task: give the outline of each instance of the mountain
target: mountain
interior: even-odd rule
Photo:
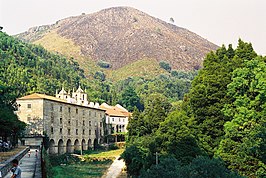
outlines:
[[[123,73],[124,77],[127,77],[128,67],[133,63],[135,67],[128,75],[133,75],[141,73],[148,74],[151,72],[154,75],[166,72],[159,67],[159,61],[165,61],[171,65],[172,69],[183,70],[189,70],[198,69],[201,65],[205,55],[212,50],[218,49],[217,46],[196,34],[188,30],[163,21],[131,7],[113,7],[90,14],[83,14],[79,16],[71,17],[60,20],[53,24],[30,28],[28,31],[17,35],[18,38],[43,46],[50,51],[55,51],[75,58],[87,73],[92,66],[94,70],[103,70],[98,67],[95,69],[95,63],[109,70],[103,69],[111,76],[119,75],[119,73]],[[148,69],[140,64],[150,65]]]

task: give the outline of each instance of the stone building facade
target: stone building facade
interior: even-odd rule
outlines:
[[[73,91],[71,95],[63,89],[58,94],[56,91],[56,97],[36,93],[17,99],[18,109],[17,114],[20,119],[29,125],[27,132],[31,135],[40,135],[47,134],[50,140],[49,153],[56,154],[70,153],[76,150],[81,150],[93,149],[99,144],[103,142],[104,131],[105,113],[104,109],[99,108],[99,104],[89,103],[87,99],[87,94],[79,87],[77,91]]]
[[[106,113],[106,118],[105,120],[107,132],[108,135],[112,134],[123,133],[127,132],[127,127],[129,119],[129,117],[133,114],[129,112],[128,111],[128,110],[120,105],[118,104],[114,106],[111,106],[105,103],[104,103],[100,105],[100,108],[106,110],[105,115]]]

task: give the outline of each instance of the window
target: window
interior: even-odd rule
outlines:
[[[119,117],[119,121],[120,123],[120,119]]]
[[[95,115],[96,118],[96,111],[94,115]]]
[[[71,108],[69,106],[68,110],[69,114],[71,112]]]
[[[91,121],[89,121],[89,126],[91,126]]]
[[[76,127],[78,127],[78,120],[76,120]]]
[[[70,129],[68,129],[68,135],[70,135]]]
[[[102,127],[102,122],[100,122],[100,127]]]
[[[102,134],[102,132],[100,128],[100,137]]]
[[[71,120],[68,120],[68,124],[71,125]]]
[[[78,109],[76,109],[76,114],[78,114]]]
[[[51,123],[54,123],[54,118],[55,117],[51,116]]]
[[[89,116],[91,116],[91,111],[89,111]]]
[[[85,131],[84,128],[82,133],[84,134],[82,135],[85,135]]]
[[[60,124],[62,124],[62,118],[60,118]]]
[[[54,132],[53,127],[51,127],[51,134],[55,133]]]
[[[62,128],[60,128],[60,134],[62,134]]]
[[[31,104],[27,104],[27,108],[31,108],[32,107]]]
[[[51,105],[51,111],[55,110],[54,109],[54,105],[52,103]]]
[[[83,119],[83,126],[85,126],[85,121]]]
[[[97,135],[97,130],[95,130],[95,135]]]
[[[114,122],[114,118],[112,118],[113,123]]]
[[[125,122],[125,119],[123,119],[123,122]]]
[[[91,135],[91,130],[89,130],[89,135]]]
[[[83,115],[85,115],[85,110],[82,111]]]
[[[76,135],[78,135],[78,129],[76,129]]]
[[[27,121],[30,122],[31,120],[31,116],[29,114],[27,117]]]
[[[59,111],[62,112],[62,106],[60,106]]]

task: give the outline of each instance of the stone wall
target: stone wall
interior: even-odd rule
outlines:
[[[20,159],[29,151],[29,147],[26,148],[14,156],[4,162],[0,163],[0,171],[2,175],[3,178],[6,174],[7,176],[7,174],[12,167],[12,165],[11,161],[15,159],[21,160]]]

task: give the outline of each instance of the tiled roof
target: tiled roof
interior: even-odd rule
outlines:
[[[100,108],[103,109],[107,110],[106,111],[106,114],[110,116],[124,117],[128,117],[132,115],[132,113],[128,112],[126,109],[119,105],[119,108],[118,105],[114,106],[111,106],[105,103],[104,103],[102,104],[101,104]]]
[[[70,103],[65,100],[58,98],[57,98],[53,96],[45,95],[46,94],[32,93],[34,94],[27,95],[23,97],[16,99],[19,100],[25,100],[40,99],[44,99],[54,101],[60,102],[68,104],[75,105],[79,106],[86,107],[94,109],[103,110],[107,110],[103,108],[96,108],[88,106],[80,105],[74,103]]]

